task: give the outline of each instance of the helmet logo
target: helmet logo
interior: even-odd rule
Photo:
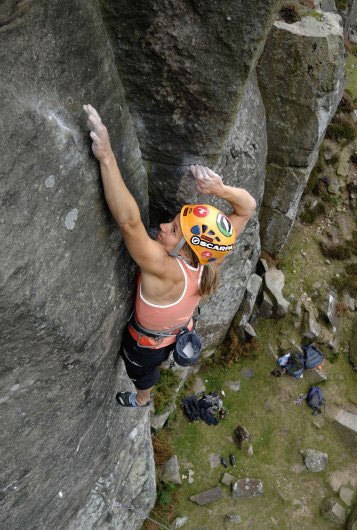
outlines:
[[[206,206],[202,205],[198,205],[193,209],[193,213],[198,217],[202,218],[208,216],[209,214],[209,210]]]
[[[225,253],[230,251],[233,250],[233,245],[221,245],[208,242],[207,242],[203,240],[198,236],[192,236],[190,241],[192,245],[203,247],[217,251],[221,252],[225,252]]]
[[[219,230],[224,236],[228,237],[232,236],[233,230],[232,225],[227,217],[221,213],[217,213],[217,226]]]
[[[191,232],[192,234],[199,235],[201,231],[200,226],[198,225],[196,225],[191,228]]]

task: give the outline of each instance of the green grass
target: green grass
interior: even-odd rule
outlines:
[[[351,96],[353,100],[357,97],[357,57],[352,54],[348,54],[346,61],[346,86],[345,84],[346,90]]]

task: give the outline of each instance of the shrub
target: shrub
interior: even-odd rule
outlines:
[[[334,243],[327,243],[321,240],[320,246],[322,253],[325,257],[338,260],[343,260],[351,257],[351,251],[349,247],[344,243],[332,244]]]
[[[356,136],[356,127],[352,119],[348,115],[342,114],[337,114],[333,119],[329,125],[326,132],[326,138],[328,138],[340,142],[349,142],[354,140]]]
[[[154,399],[155,405],[155,413],[162,413],[168,406],[172,400],[173,396],[173,390],[178,387],[179,381],[178,375],[171,369],[163,369],[161,372],[160,379],[155,389],[155,395]]]
[[[342,11],[344,11],[348,6],[348,0],[335,0],[335,3],[337,10]]]
[[[347,91],[345,91],[342,97],[338,107],[338,111],[350,113],[354,110],[354,106],[352,98]]]
[[[307,224],[311,224],[315,221],[318,216],[324,213],[325,213],[326,209],[324,205],[321,201],[319,201],[314,208],[306,207],[302,213],[300,214],[300,218],[303,222]]]
[[[292,24],[300,20],[301,20],[301,16],[299,14],[297,6],[293,3],[287,3],[280,9],[279,14],[284,21],[289,24]]]

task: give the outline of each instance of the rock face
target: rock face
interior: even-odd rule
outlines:
[[[297,208],[311,170],[316,161],[319,147],[329,121],[332,117],[342,96],[344,75],[343,60],[343,34],[339,16],[332,13],[321,13],[321,18],[305,17],[293,24],[288,24],[282,21],[275,22],[266,43],[258,68],[258,80],[267,114],[268,148],[268,160],[266,184],[261,217],[262,248],[273,254],[277,253],[285,243],[297,213]]]
[[[81,508],[77,528],[90,528],[107,515],[111,499],[135,501],[139,514],[114,508],[118,518],[117,528],[136,528],[155,501],[155,482],[147,413],[128,414],[116,405],[114,399],[118,369],[117,354],[121,333],[131,302],[134,269],[119,234],[105,209],[97,164],[90,152],[82,105],[90,101],[101,111],[113,137],[124,177],[139,203],[145,219],[148,211],[147,182],[136,136],[96,3],[90,0],[75,2],[30,3],[12,8],[8,2],[1,16],[1,56],[2,82],[0,88],[2,105],[1,136],[1,273],[0,306],[2,326],[1,343],[1,481],[3,485],[0,527],[14,530],[28,528],[65,528]],[[91,50],[88,54],[88,35],[91,35]]]

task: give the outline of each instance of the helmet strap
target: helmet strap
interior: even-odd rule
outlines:
[[[177,257],[179,256],[179,252],[186,242],[186,240],[183,236],[181,239],[172,251],[168,252],[169,255],[173,257]]]

